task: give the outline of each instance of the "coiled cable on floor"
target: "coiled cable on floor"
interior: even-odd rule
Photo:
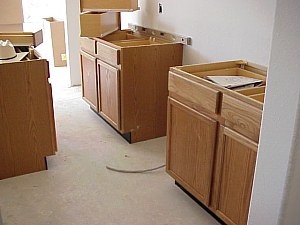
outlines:
[[[124,173],[142,173],[154,171],[162,168],[166,166],[167,165],[162,165],[160,166],[148,169],[138,170],[128,170],[118,169],[108,166],[106,166],[107,169],[115,172]]]

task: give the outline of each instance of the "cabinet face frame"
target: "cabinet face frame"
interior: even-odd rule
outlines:
[[[167,165],[166,169],[169,174],[179,183],[190,192],[199,200],[204,204],[208,206],[210,200],[211,184],[212,178],[213,164],[216,140],[217,128],[218,124],[215,120],[204,115],[188,107],[173,99],[169,98],[168,101],[168,114],[167,137]],[[195,149],[189,149],[190,153],[197,151],[199,154],[199,156],[204,156],[204,158],[194,159],[190,157],[189,159],[187,155],[183,156],[188,160],[196,160],[197,162],[208,163],[204,166],[206,171],[201,174],[205,177],[200,176],[201,181],[200,182],[204,188],[201,193],[197,190],[186,180],[174,171],[172,170],[171,159],[172,150],[173,146],[171,141],[175,139],[172,134],[174,127],[173,115],[174,109],[179,110],[187,115],[184,116],[190,117],[197,120],[202,125],[201,128],[205,125],[208,130],[212,133],[208,134],[208,133],[199,132],[199,138],[201,138],[201,135],[209,135],[203,138],[210,137],[210,139],[204,144],[208,144],[206,149],[199,148]],[[196,175],[197,171],[204,171],[196,167],[194,168],[186,166],[186,169],[193,169],[194,175]],[[190,162],[181,162],[187,165]],[[196,185],[200,183],[194,181]],[[185,140],[183,137],[180,141]],[[187,149],[182,149],[183,152]],[[195,132],[193,129],[191,132]],[[175,148],[173,151],[177,149]],[[199,151],[202,150],[202,152]]]
[[[114,127],[119,130],[121,130],[120,99],[121,99],[120,94],[120,70],[100,60],[97,60],[97,70],[99,82],[98,89],[99,109],[99,113]],[[100,71],[104,70],[104,74]]]
[[[246,225],[247,223],[251,194],[252,185],[253,181],[258,144],[257,143],[226,127],[221,126],[219,130],[217,152],[216,151],[214,174],[212,198],[211,207],[218,217],[219,217],[225,222],[230,225]],[[241,163],[243,158],[246,162],[245,167],[238,169],[233,168],[234,164]],[[227,213],[235,214],[237,218],[234,222],[226,212],[226,210],[231,210]],[[244,150],[250,152],[245,152],[245,155],[241,155],[241,148],[234,148],[243,145]],[[240,196],[231,195],[229,191],[238,193],[240,191]],[[235,190],[232,187],[238,185],[244,188]],[[234,184],[239,179],[243,179],[243,182],[235,185]],[[234,157],[238,157],[239,156],[245,157],[238,160],[231,159]],[[236,206],[234,200],[238,201],[240,204]],[[244,172],[244,176],[240,175]],[[230,197],[234,198],[236,199],[230,199]],[[226,179],[224,177],[226,173]],[[237,180],[233,179],[237,177]]]
[[[82,51],[80,52],[81,62],[81,66],[82,90],[83,99],[95,110],[98,112],[99,110],[99,100],[97,92],[98,90],[98,77],[96,67],[96,58]],[[94,66],[91,68],[89,69],[93,69],[92,74],[88,75],[89,74],[85,74],[85,67],[84,62],[83,58],[85,58],[85,59],[93,62]],[[86,87],[87,83],[92,81],[93,80],[87,82],[87,76],[92,76],[90,75],[94,76],[94,85],[93,90],[90,89],[90,85],[89,87]],[[96,96],[92,97],[96,99],[91,99],[89,98],[91,97],[86,95],[90,95],[86,93],[88,92],[96,94],[94,95]]]

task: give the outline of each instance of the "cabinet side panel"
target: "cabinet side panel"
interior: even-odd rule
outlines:
[[[182,44],[168,44],[166,45],[143,46],[126,48],[121,49],[121,63],[122,67],[121,82],[121,105],[122,127],[125,132],[132,131],[132,142],[145,140],[166,135],[167,99],[168,93],[168,89],[167,85],[168,81],[168,75],[169,67],[182,64]]]
[[[4,157],[10,161],[3,164],[8,166],[10,171],[13,171],[14,175],[18,175],[41,170],[46,169],[44,157],[55,153],[56,147],[53,136],[54,128],[54,118],[49,107],[53,107],[49,102],[49,86],[48,79],[47,63],[45,60],[36,60],[36,61],[12,63],[0,65],[0,90],[1,94],[0,101],[1,106],[0,109],[1,114],[0,133],[1,139],[0,147],[1,161]]]

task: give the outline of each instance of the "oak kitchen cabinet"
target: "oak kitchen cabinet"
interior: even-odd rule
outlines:
[[[245,225],[247,222],[256,158],[264,96],[266,75],[266,69],[260,66],[243,61],[226,62],[175,67],[170,69],[169,82],[167,153],[167,171],[176,181],[181,186],[195,197],[226,223],[232,225]],[[259,87],[247,88],[235,91],[224,88],[213,83],[204,78],[209,75],[217,75],[221,76],[238,75],[255,78],[263,80],[263,85]]]
[[[128,140],[132,143],[159,137],[166,135],[166,124],[168,87],[167,89],[169,67],[182,64],[183,45],[179,43],[173,43],[162,38],[155,38],[136,33],[129,30],[115,32],[102,38],[81,38],[81,53],[83,96],[92,109],[96,112],[119,132],[125,136],[129,136]]]
[[[55,154],[57,150],[56,137],[51,86],[48,81],[49,75],[48,63],[45,59],[41,59],[36,52],[29,51],[32,53],[24,60],[19,62],[0,64],[0,158],[0,179],[16,176],[39,171],[47,169],[47,162],[46,157]],[[21,47],[22,50],[28,51],[27,47]]]

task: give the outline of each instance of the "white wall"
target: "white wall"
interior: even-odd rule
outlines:
[[[290,165],[288,178],[287,182],[286,187],[285,201],[282,204],[282,209],[281,224],[295,225],[299,225],[300,223],[299,207],[300,199],[300,150],[299,152],[300,146],[300,117],[299,113],[300,103],[298,104],[297,129],[297,133],[295,134],[296,140],[296,144],[293,153],[291,154],[290,161]]]
[[[66,34],[67,56],[68,68],[70,76],[70,86],[80,85],[81,83],[80,66],[80,58],[79,54],[80,50],[79,41],[80,29],[79,20],[80,6],[79,1],[81,0],[65,0],[66,6],[66,10],[67,20],[65,24]]]
[[[23,4],[24,18],[25,22],[38,22],[41,18],[52,17],[63,20],[66,16],[65,5],[65,1],[63,0],[50,0],[52,1],[46,0],[22,0]]]
[[[139,3],[141,10],[131,14],[134,18],[130,18],[130,13],[126,13],[126,21],[145,26],[183,35],[192,37],[193,41],[193,46],[185,48],[184,55],[184,63],[188,64],[236,59],[246,59],[253,62],[264,65],[268,65],[270,50],[276,0],[246,0],[242,1],[236,0],[228,0],[224,1],[212,0],[140,0]],[[163,14],[158,14],[158,2],[163,3]]]
[[[300,23],[300,0],[278,0],[277,5],[270,63],[269,69],[267,90],[264,109],[263,119],[257,163],[249,220],[249,224],[254,225],[296,225],[300,224],[299,202],[299,179],[300,175],[299,164],[300,159],[299,148],[299,122],[299,106],[300,102],[299,98],[300,90]]]

